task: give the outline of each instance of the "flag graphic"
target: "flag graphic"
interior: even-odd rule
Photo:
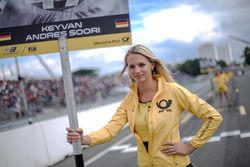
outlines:
[[[9,33],[0,33],[0,41],[4,41],[11,40],[11,33],[7,32]]]
[[[129,24],[128,19],[118,19],[120,20],[115,20],[115,27],[118,28],[124,28],[129,26]]]

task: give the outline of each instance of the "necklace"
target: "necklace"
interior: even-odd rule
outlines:
[[[139,101],[140,101],[144,103],[152,101],[153,97],[154,97],[155,93],[156,92],[152,91],[148,93],[140,92],[139,90]]]
[[[152,101],[153,98],[157,91],[157,82],[153,80],[153,82],[151,82],[147,85],[142,85],[142,87],[140,87],[142,89],[139,89],[139,86],[138,89],[138,96],[140,101],[143,102],[147,102]]]

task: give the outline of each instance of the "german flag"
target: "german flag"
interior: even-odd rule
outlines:
[[[11,40],[11,33],[7,32],[8,33],[0,33],[0,41],[4,41]]]
[[[115,20],[115,27],[118,28],[124,28],[129,26],[129,24],[128,19],[117,19],[119,20]]]

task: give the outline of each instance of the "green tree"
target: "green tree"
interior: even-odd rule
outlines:
[[[227,67],[227,65],[224,60],[220,60],[216,62],[217,64],[218,65],[222,68]]]
[[[184,62],[185,63],[179,65],[178,68],[181,72],[194,76],[198,75],[200,74],[199,63],[199,59],[194,59],[196,60],[188,60]]]
[[[74,74],[72,75],[86,76],[97,76],[98,74],[98,70],[96,69],[79,69],[71,74]]]

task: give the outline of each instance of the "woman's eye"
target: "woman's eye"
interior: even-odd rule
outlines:
[[[133,69],[134,67],[134,65],[130,65],[129,68],[129,69]]]
[[[146,66],[145,65],[144,63],[141,63],[137,66],[142,67]]]

